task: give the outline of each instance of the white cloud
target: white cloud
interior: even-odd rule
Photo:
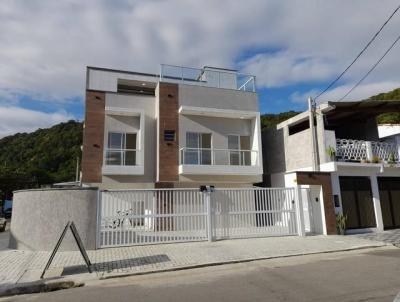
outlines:
[[[321,82],[329,79],[349,62],[396,6],[398,2],[389,0],[383,3],[375,1],[266,1],[262,0],[236,1],[221,0],[185,1],[181,0],[159,1],[155,0],[141,1],[70,0],[66,1],[38,0],[4,0],[0,10],[2,29],[0,33],[0,87],[39,93],[50,98],[60,98],[84,94],[85,65],[94,65],[142,71],[156,72],[160,63],[199,66],[204,64],[231,67],[236,64],[235,60],[243,51],[257,49],[278,49],[276,54],[258,53],[238,64],[246,70],[255,73],[259,78],[258,83],[263,86],[272,87],[312,81]],[[394,17],[365,59],[355,68],[354,77],[370,63],[394,38],[400,25],[400,15]],[[387,58],[387,70],[380,70],[381,78],[392,77],[397,69],[391,68],[397,61],[396,57]]]
[[[21,132],[31,132],[40,128],[46,128],[50,126],[55,124],[73,119],[73,116],[64,112],[45,113],[43,112],[19,108],[20,107],[0,107],[0,138],[14,133]]]
[[[301,0],[286,1],[262,0],[235,1],[223,0],[170,0],[166,1],[152,0],[145,1],[71,0],[58,1],[48,0],[3,0],[0,7],[1,30],[0,37],[0,104],[17,105],[19,94],[33,95],[38,99],[54,102],[62,102],[76,96],[83,96],[85,81],[85,66],[89,65],[147,72],[158,72],[160,63],[192,66],[213,65],[225,67],[238,67],[257,76],[257,82],[260,87],[284,87],[304,83],[311,85],[329,81],[349,63],[398,4],[395,0],[378,1],[370,0],[307,1]],[[341,85],[347,86],[356,81],[383,52],[399,33],[400,13],[392,19],[379,38],[345,78]],[[399,51],[399,44],[370,77],[368,86],[374,85],[381,93],[387,87],[379,84],[397,81],[399,65],[398,58],[394,53]]]

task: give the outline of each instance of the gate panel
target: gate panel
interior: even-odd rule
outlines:
[[[203,194],[197,190],[189,190],[162,189],[158,190],[127,190],[101,191],[100,208],[99,247],[138,245],[172,242],[195,241],[207,240],[206,219],[206,208]]]
[[[296,204],[297,194],[295,188],[254,188],[244,189],[240,189],[216,189],[212,198],[211,203],[213,207],[214,217],[214,235],[216,239],[235,238],[244,238],[260,236],[264,237],[275,236],[298,235]]]
[[[296,188],[242,188],[238,189],[217,189],[212,192],[201,192],[197,189],[112,190],[100,191],[98,223],[98,247],[108,247],[178,242],[199,241],[217,239],[280,236],[296,235],[300,233],[298,221],[302,214],[301,197],[301,190]]]

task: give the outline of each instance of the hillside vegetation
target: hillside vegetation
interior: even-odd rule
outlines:
[[[0,188],[2,195],[7,195],[13,190],[25,188],[39,187],[44,184],[50,184],[55,182],[68,181],[74,180],[77,158],[81,155],[80,147],[82,144],[82,122],[71,121],[65,123],[61,123],[47,129],[40,129],[30,133],[19,133],[0,139]]]
[[[388,113],[380,115],[377,119],[378,123],[383,124],[399,124],[400,122],[400,112],[394,112],[392,113]],[[400,100],[400,88],[399,88],[392,91],[386,93],[382,93],[371,97],[370,100],[389,100],[387,101],[394,100]]]

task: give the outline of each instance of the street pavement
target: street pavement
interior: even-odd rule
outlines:
[[[195,267],[270,258],[348,250],[380,246],[386,245],[385,243],[349,236],[310,236],[304,237],[293,236],[289,237],[278,237],[232,240],[225,240],[214,242],[198,242],[174,244],[165,244],[101,249],[87,252],[93,265],[94,272],[90,278],[106,278],[124,275],[150,273],[162,271],[191,268]],[[38,280],[51,252],[39,252],[12,250],[0,250],[0,289],[9,288],[17,284],[23,284]],[[66,277],[76,278],[86,272],[81,253],[74,252],[61,252],[57,253],[46,277],[58,277],[62,275]]]
[[[400,249],[392,246],[386,246],[380,248],[324,254],[302,256],[264,260],[246,263],[233,264],[140,276],[135,276],[88,282],[85,287],[65,290],[49,293],[37,294],[5,298],[0,301],[69,301],[105,302],[130,301],[175,302],[186,301],[195,302],[206,301],[210,302],[215,301],[321,301],[393,301],[400,290]]]

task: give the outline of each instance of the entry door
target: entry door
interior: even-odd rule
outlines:
[[[387,229],[400,228],[400,178],[388,178],[380,177],[378,179],[380,199],[381,206],[383,219],[384,228]]]
[[[322,186],[319,186],[314,185],[310,186],[310,198],[311,213],[310,222],[311,220],[312,233],[317,234],[323,234],[322,213],[321,201],[322,191]]]
[[[351,229],[376,227],[375,214],[374,212],[372,194],[370,180],[368,177],[339,177],[343,212],[347,217],[346,229]]]

